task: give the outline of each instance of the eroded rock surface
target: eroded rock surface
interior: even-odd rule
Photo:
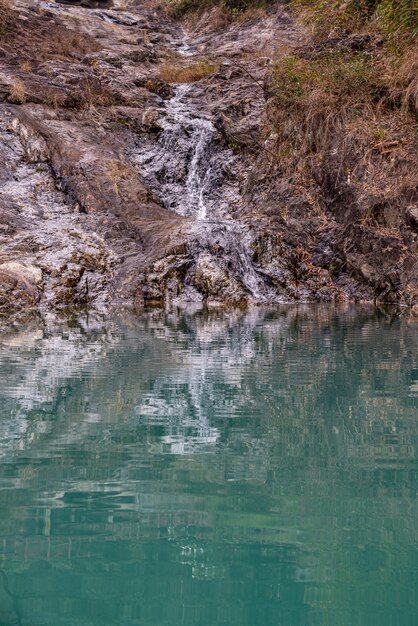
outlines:
[[[273,57],[301,44],[303,34],[294,26],[284,6],[278,4],[267,14],[256,14],[246,20],[212,29],[210,15],[197,22],[180,25],[153,3],[115,0],[111,3],[64,3],[17,0],[7,32],[0,39],[0,313],[84,305],[103,307],[115,302],[243,306],[251,303],[302,300],[386,299],[399,302],[414,299],[418,289],[417,218],[413,204],[402,215],[404,238],[390,232],[370,234],[365,227],[349,223],[350,203],[341,215],[315,214],[279,174],[270,175],[268,168],[268,139],[264,138],[265,78]],[[194,63],[211,63],[214,68],[199,80],[177,85],[175,72]],[[161,68],[174,68],[172,81],[160,76]]]

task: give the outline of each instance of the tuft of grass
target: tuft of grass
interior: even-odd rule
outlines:
[[[106,168],[109,179],[113,190],[116,195],[120,195],[120,186],[123,180],[125,180],[129,174],[129,167],[124,163],[115,159],[111,159],[106,164]]]
[[[91,51],[92,48],[96,48],[98,47],[83,34],[69,29],[57,28],[50,33],[50,42],[53,52],[58,56],[69,58],[76,58],[80,55]]]
[[[213,74],[218,69],[217,65],[205,60],[202,60],[187,66],[178,65],[174,62],[168,62],[160,67],[158,76],[160,80],[164,81],[167,83],[185,83],[196,82]]]
[[[25,59],[20,62],[20,70],[26,73],[30,72],[32,69],[32,67],[30,61],[26,59]]]
[[[98,107],[106,108],[125,103],[124,99],[114,92],[106,85],[101,82],[97,77],[92,77],[81,80],[77,88],[67,94],[62,104],[65,108],[84,111]]]
[[[156,78],[151,78],[142,83],[147,90],[158,95],[163,99],[167,99],[171,97],[173,93],[172,87],[165,81],[160,78],[154,79]]]
[[[400,101],[410,110],[412,114],[418,115],[418,42],[415,42],[406,48],[401,55],[396,56],[391,60],[386,77],[387,82],[390,88],[392,99],[395,101]]]
[[[26,101],[26,92],[25,85],[20,81],[16,81],[10,85],[7,98],[8,102],[16,104],[24,104]]]

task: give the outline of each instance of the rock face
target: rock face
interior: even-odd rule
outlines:
[[[18,0],[0,40],[0,314],[32,308],[42,309],[89,305],[101,308],[113,302],[137,302],[141,304],[239,306],[262,302],[274,303],[301,300],[387,300],[414,305],[418,300],[418,217],[413,198],[402,214],[385,207],[392,229],[371,230],[352,219],[354,209],[349,194],[330,212],[315,213],[280,174],[268,170],[268,143],[263,136],[265,101],[263,82],[272,57],[300,44],[301,36],[280,3],[268,13],[212,30],[210,14],[200,23],[181,26],[171,20],[161,7],[136,1],[61,3]],[[198,68],[202,75],[183,74],[190,83],[178,84],[179,70]]]

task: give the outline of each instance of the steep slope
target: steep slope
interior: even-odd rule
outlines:
[[[6,314],[35,306],[40,308],[87,305],[103,307],[114,301],[175,305],[245,305],[250,303],[307,300],[381,299],[414,304],[417,286],[417,217],[413,208],[404,209],[396,231],[366,229],[355,224],[352,196],[336,191],[339,201],[318,207],[294,175],[272,166],[277,146],[266,116],[266,96],[270,107],[272,60],[302,48],[304,32],[281,4],[223,23],[216,8],[181,22],[170,16],[163,5],[130,1],[76,6],[42,1],[17,0],[13,7],[3,5],[0,30],[1,158],[0,191],[1,230],[0,267],[0,310]],[[334,164],[329,162],[329,181],[320,182],[323,188],[335,186]]]

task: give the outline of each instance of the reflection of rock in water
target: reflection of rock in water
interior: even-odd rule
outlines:
[[[21,626],[21,621],[16,604],[16,599],[10,591],[9,588],[7,575],[4,571],[0,570],[0,626]]]
[[[0,368],[8,374],[0,395],[0,414],[9,415],[9,420],[0,420],[0,459],[4,464],[12,453],[20,456],[48,454],[51,447],[62,454],[72,446],[88,442],[98,426],[108,431],[101,443],[104,449],[112,449],[112,438],[117,431],[115,418],[123,422],[124,428],[135,433],[132,440],[132,455],[152,444],[153,451],[174,454],[200,454],[214,449],[222,442],[223,419],[237,419],[252,406],[253,416],[294,415],[293,387],[302,384],[307,362],[314,373],[309,376],[309,386],[297,400],[301,420],[313,411],[319,416],[317,404],[328,379],[349,381],[353,395],[363,388],[361,373],[366,365],[369,371],[386,366],[386,346],[390,346],[391,370],[405,359],[403,345],[415,346],[416,338],[412,329],[401,323],[381,340],[382,321],[372,312],[335,314],[329,309],[299,306],[276,311],[266,308],[207,315],[168,314],[153,312],[136,317],[129,315],[111,318],[96,316],[73,318],[71,324],[52,322],[1,338]],[[337,408],[342,421],[335,432],[326,428],[326,438],[338,445],[357,440],[358,434],[353,425],[353,408],[349,408],[351,420],[345,421],[346,408],[342,405]],[[240,432],[240,444],[251,448],[253,457],[267,458],[264,449],[269,440],[258,441]],[[360,335],[357,367],[336,357],[343,348],[347,351]],[[282,441],[292,437],[294,450],[303,448],[303,437],[296,435],[294,417],[289,436],[283,419],[280,423],[285,432]],[[233,473],[235,477],[246,475],[247,469],[237,456]],[[359,416],[367,397],[362,395],[359,399]],[[273,367],[278,384],[272,384],[270,374]],[[266,393],[259,397],[259,385],[263,385]],[[362,416],[357,429],[365,424]],[[263,472],[261,461],[257,468]]]

